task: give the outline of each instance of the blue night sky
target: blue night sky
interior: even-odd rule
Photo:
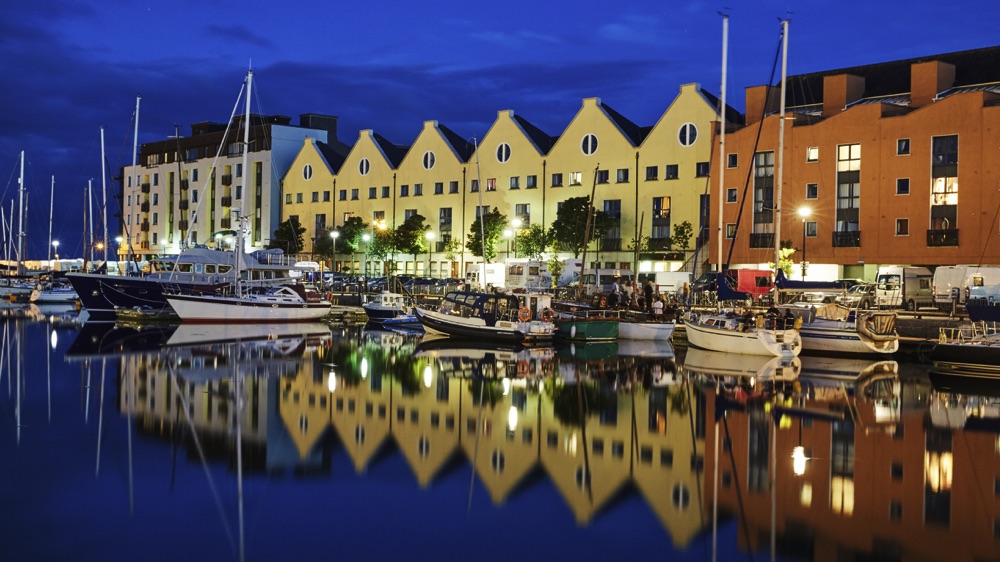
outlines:
[[[46,257],[50,176],[56,181],[54,238],[62,241],[61,255],[81,255],[83,189],[90,178],[100,189],[100,126],[105,128],[107,157],[112,170],[131,163],[132,123],[136,95],[140,95],[139,143],[165,139],[178,124],[182,135],[190,134],[190,123],[205,121],[225,122],[233,110],[245,71],[252,62],[255,72],[255,111],[293,116],[310,112],[340,116],[339,139],[351,145],[361,129],[371,128],[397,144],[411,144],[425,120],[437,120],[463,136],[483,136],[499,110],[511,109],[552,135],[559,134],[579,108],[582,98],[596,96],[639,125],[653,125],[683,83],[698,82],[716,94],[720,90],[722,10],[730,14],[728,102],[742,112],[744,87],[767,83],[779,36],[780,18],[790,17],[789,74],[797,74],[993,46],[1000,4],[978,1],[881,3],[857,0],[720,2],[606,1],[546,2],[515,0],[497,3],[384,1],[351,3],[305,0],[278,2],[154,2],[53,0],[9,3],[0,22],[0,62],[5,78],[0,94],[0,172],[6,177],[0,201],[6,214],[17,193],[18,151],[26,150],[26,185],[29,195],[27,259]]]

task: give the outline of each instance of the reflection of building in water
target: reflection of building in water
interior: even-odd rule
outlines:
[[[1000,558],[1000,505],[994,492],[1000,479],[1000,444],[996,425],[986,433],[934,424],[934,407],[928,413],[928,386],[913,384],[895,399],[902,402],[889,417],[878,413],[886,398],[884,380],[876,379],[870,389],[841,394],[831,400],[809,397],[743,404],[726,411],[720,422],[719,505],[737,515],[740,545],[755,552],[768,550],[771,533],[771,477],[776,481],[776,536],[778,553],[800,559],[993,560]],[[706,459],[706,489],[711,493],[714,462],[711,452]],[[716,416],[715,390],[707,390],[708,420]],[[714,430],[709,429],[706,450],[715,451]],[[817,392],[811,396],[830,397],[829,393]]]

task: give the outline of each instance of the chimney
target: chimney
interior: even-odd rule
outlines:
[[[848,105],[862,98],[864,93],[865,85],[865,78],[847,74],[831,75],[823,77],[823,98],[822,117],[827,118],[839,114]]]
[[[911,65],[910,104],[910,108],[918,108],[931,104],[938,94],[952,87],[955,80],[955,65],[939,61],[930,61]]]
[[[312,113],[299,114],[300,127],[326,131],[328,133],[327,144],[334,144],[338,142],[337,133],[337,127],[338,117]]]
[[[764,114],[777,112],[780,107],[780,88],[776,87],[770,88],[770,95],[768,95],[768,86],[764,85],[760,86],[755,86],[746,88],[746,124],[748,125],[756,123],[760,121]]]

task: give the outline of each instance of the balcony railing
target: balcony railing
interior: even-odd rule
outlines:
[[[140,230],[143,232],[148,232],[150,229],[150,223],[147,221],[143,221],[140,225]]]
[[[144,213],[145,213],[149,212],[150,208],[150,206],[149,202],[142,202],[140,205],[140,211]]]
[[[188,210],[189,208],[189,201],[185,199],[183,199],[179,201],[179,205],[178,206],[179,210]]]
[[[178,228],[183,231],[184,231],[188,230],[189,226],[189,222],[186,220],[180,220],[178,223]]]
[[[833,234],[832,243],[833,247],[861,247],[861,240],[860,231],[844,231],[842,232],[834,232]]]
[[[146,182],[148,183],[145,183],[141,184],[141,192],[146,194],[150,193],[150,183]]]
[[[189,180],[185,179],[180,181],[180,189],[185,190],[189,189]]]
[[[231,186],[233,178],[232,174],[226,174],[221,176],[221,184],[224,186]]]
[[[774,233],[751,233],[750,238],[750,248],[774,248]]]
[[[665,251],[670,249],[670,238],[650,238],[648,242],[648,249],[651,251]]]
[[[957,247],[959,244],[959,229],[944,229],[934,230],[932,229],[927,231],[927,247]]]
[[[232,205],[232,196],[223,196],[221,199],[221,205],[224,207],[231,207]]]

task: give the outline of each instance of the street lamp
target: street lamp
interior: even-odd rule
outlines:
[[[365,232],[362,236],[362,241],[366,244],[365,250],[363,254],[362,273],[362,278],[364,282],[364,290],[359,290],[359,292],[367,292],[367,278],[368,274],[367,267],[367,261],[368,245],[372,239],[371,235]]]
[[[514,234],[514,231],[511,229],[505,229],[503,232],[503,236],[507,241],[507,251],[506,251],[508,260],[510,257],[510,241]]]
[[[806,249],[807,227],[807,220],[811,215],[811,207],[800,207],[797,212],[800,217],[801,217],[803,226],[802,237],[802,279],[805,280],[806,274]]]
[[[513,245],[515,258],[517,257],[517,242],[516,238],[517,232],[522,226],[522,222],[520,218],[516,217],[511,221],[511,226],[513,227],[514,233],[514,241]]]
[[[333,255],[332,272],[336,274],[337,268],[337,241],[340,235],[339,231],[333,229],[330,233],[333,243]]]
[[[55,260],[59,260],[58,248],[60,244],[59,240],[55,240],[51,242],[54,248]]]
[[[429,230],[425,232],[425,237],[427,241],[428,245],[428,262],[427,273],[429,277],[432,277],[431,272],[431,268],[433,248],[433,241],[437,235],[432,231]]]

